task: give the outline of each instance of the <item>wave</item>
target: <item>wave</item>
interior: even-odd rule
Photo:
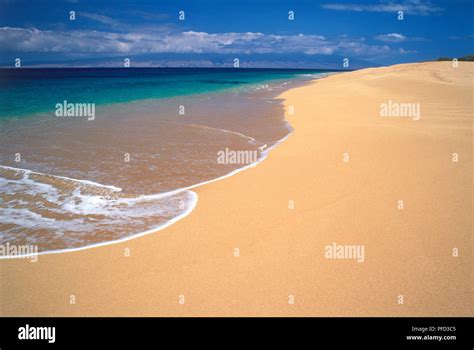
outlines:
[[[191,189],[227,178],[249,168],[254,167],[267,158],[269,152],[287,139],[293,131],[287,122],[288,134],[270,147],[266,144],[259,147],[261,152],[258,159],[254,162],[216,178],[167,192],[148,195],[132,196],[123,194],[121,188],[92,181],[41,173],[26,169],[0,165],[0,197],[11,197],[7,205],[0,206],[1,225],[14,227],[1,230],[0,239],[4,242],[8,235],[15,234],[30,244],[35,241],[41,243],[41,239],[47,239],[49,244],[55,240],[77,246],[48,249],[34,254],[7,256],[0,256],[0,259],[19,258],[38,255],[71,252],[124,242],[136,238],[164,229],[190,214],[197,204],[199,196]],[[247,139],[249,143],[255,144],[259,143],[253,137],[234,131],[198,125],[189,125],[196,127],[234,134]],[[85,236],[90,239],[89,233],[93,235],[98,231],[104,232],[109,239],[105,241],[92,243],[81,240]],[[160,224],[131,234],[126,232],[131,226],[144,227],[157,218],[162,219]],[[21,234],[21,228],[30,228],[36,230],[37,234]],[[126,235],[118,238],[110,235],[110,231]],[[35,208],[28,207],[31,198],[35,198]],[[122,223],[126,230],[117,229]],[[45,230],[51,231],[48,235],[44,235]],[[105,229],[110,225],[110,230]]]
[[[102,239],[113,242],[122,241],[130,236],[130,230],[144,232],[144,228],[149,227],[152,222],[161,222],[151,230],[157,230],[165,227],[188,214],[196,206],[197,198],[194,192],[179,190],[156,194],[135,196],[124,194],[120,188],[95,182],[36,172],[26,169],[16,168],[0,165],[0,217],[2,217],[0,238],[2,242],[29,244],[49,247],[40,254],[75,250],[88,246],[93,246],[107,242],[89,244],[94,240]]]
[[[194,124],[189,124],[186,126],[200,128],[202,129],[211,130],[227,133],[233,134],[249,140],[249,143],[253,144],[257,144],[257,140],[251,136],[245,135],[239,132],[227,130],[225,129],[214,128],[212,127]]]
[[[305,73],[303,74],[298,74],[297,76],[301,77],[316,78],[323,78],[327,76],[328,76],[329,73]]]

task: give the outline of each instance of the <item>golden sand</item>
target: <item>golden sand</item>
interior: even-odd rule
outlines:
[[[226,179],[197,188],[199,203],[189,216],[162,231],[123,243],[76,252],[41,256],[36,263],[25,260],[0,260],[1,315],[192,315],[256,315],[373,316],[377,315],[438,316],[472,315],[472,136],[474,64],[462,62],[454,69],[449,62],[400,65],[334,75],[284,93],[285,106],[294,106],[294,114],[287,117],[295,132],[259,165]],[[420,118],[380,116],[381,105],[387,102],[420,104]],[[326,259],[325,248],[334,244],[364,246],[363,263],[352,259]],[[453,153],[457,153],[458,161],[453,161]]]

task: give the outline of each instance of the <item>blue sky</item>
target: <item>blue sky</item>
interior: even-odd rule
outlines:
[[[242,67],[289,67],[342,68],[342,60],[348,57],[351,68],[435,59],[440,56],[457,57],[474,53],[473,0],[408,0],[392,1],[386,0],[362,1],[340,0],[315,1],[295,0],[155,0],[148,1],[98,0],[93,1],[79,0],[60,1],[42,0],[0,0],[0,65],[11,66],[16,58],[21,58],[23,66],[122,66],[124,58],[130,58],[132,66],[232,66],[234,58],[239,58]],[[179,11],[184,11],[185,20],[178,20]],[[294,11],[294,20],[288,20],[289,11]],[[75,11],[75,20],[70,20],[70,11]],[[398,11],[403,11],[403,20],[398,20]]]

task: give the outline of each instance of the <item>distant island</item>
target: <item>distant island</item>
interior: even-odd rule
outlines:
[[[468,55],[461,57],[457,58],[459,62],[460,61],[474,61],[474,54],[470,54],[472,55]],[[440,57],[436,60],[439,61],[450,61],[454,59],[455,58],[444,57]]]

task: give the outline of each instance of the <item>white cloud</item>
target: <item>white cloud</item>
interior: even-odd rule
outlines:
[[[345,41],[341,41],[338,45],[338,52],[348,55],[363,56],[367,56],[371,57],[387,55],[390,51],[390,47],[386,45],[381,46],[371,45],[364,44],[362,41],[353,41],[347,40]]]
[[[64,53],[70,56],[96,53],[117,54],[178,53],[252,54],[266,54],[279,53],[315,55],[324,55],[339,54],[360,56],[367,55],[373,56],[387,54],[391,49],[387,46],[369,45],[365,43],[363,38],[357,39],[351,39],[346,36],[331,40],[319,35],[275,35],[252,32],[245,32],[211,33],[190,31],[175,33],[166,33],[152,31],[121,33],[106,31],[81,30],[73,31],[55,31],[20,28],[2,27],[0,31],[0,46],[4,51],[21,52]]]
[[[78,12],[78,16],[87,18],[88,19],[107,25],[117,25],[119,22],[110,17],[103,15],[94,13],[84,12]]]
[[[388,33],[390,34],[385,34],[377,35],[375,38],[375,39],[380,41],[387,42],[396,43],[404,41],[407,39],[404,35],[397,33]]]
[[[402,48],[399,48],[398,51],[400,54],[408,54],[417,53],[417,51],[415,50],[406,50]]]
[[[394,12],[403,11],[408,14],[415,15],[423,15],[423,16],[442,13],[443,9],[433,4],[429,1],[417,0],[406,0],[399,3],[390,1],[380,1],[374,4],[329,3],[321,5],[322,8],[331,10],[361,12]]]

